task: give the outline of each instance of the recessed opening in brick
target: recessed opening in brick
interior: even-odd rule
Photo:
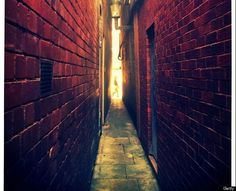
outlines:
[[[52,89],[52,84],[53,68],[53,63],[51,61],[45,60],[41,60],[41,65],[40,69],[41,69],[40,75],[41,73],[40,86],[40,91],[42,96],[45,96],[51,93]]]

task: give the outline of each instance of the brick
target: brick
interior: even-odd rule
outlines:
[[[231,2],[230,1],[226,1],[220,4],[215,8],[216,16],[217,17],[224,15],[226,13],[231,11]]]
[[[14,78],[15,72],[15,54],[10,54],[12,53],[5,52],[5,68],[4,66],[5,72],[4,71],[5,75],[5,79],[8,80],[12,80]]]
[[[214,97],[213,102],[217,105],[222,107],[226,107],[227,103],[227,97],[224,95],[219,94],[215,94]]]
[[[22,100],[20,99],[19,98],[21,94],[22,90],[22,87],[20,82],[16,82],[18,83],[6,83],[4,88],[5,88],[4,94],[5,99],[4,103],[5,109],[6,110],[19,105],[22,103]]]
[[[27,28],[31,31],[35,33],[37,33],[38,29],[37,26],[38,28],[38,22],[37,24],[38,20],[37,16],[33,11],[29,11],[28,15],[27,16]]]
[[[222,80],[226,79],[225,73],[226,74],[225,72],[226,71],[221,68],[215,68],[213,69],[212,70],[212,79],[217,79]]]
[[[224,43],[222,42],[220,43],[219,43],[209,46],[207,46],[201,49],[201,55],[203,56],[207,56],[218,55],[223,54],[225,50],[224,49]]]
[[[43,28],[43,34],[46,39],[51,39],[52,37],[52,31],[53,29],[51,25],[47,23],[44,23]]]
[[[220,81],[219,84],[219,92],[226,93],[228,93],[229,94],[231,90],[231,83],[227,81]]]
[[[39,45],[40,43],[40,55],[45,58],[50,58],[52,57],[52,53],[51,50],[52,44],[50,42],[42,40],[41,39]]]
[[[33,124],[33,123],[35,120],[35,111],[34,107],[35,107],[33,103],[26,105],[24,108],[25,126],[29,126],[29,125]]]
[[[13,140],[8,141],[5,145],[5,153],[4,158],[6,162],[5,163],[5,168],[8,169],[15,164],[20,157],[20,136],[17,136],[12,139]]]
[[[194,29],[194,21],[193,21],[191,22],[187,25],[188,32],[189,31],[190,31]]]
[[[13,110],[13,125],[14,123],[13,131],[13,135],[16,135],[20,133],[24,128],[25,121],[24,120],[24,111],[22,107],[17,107],[17,108]]]
[[[22,89],[21,98],[23,102],[23,103],[27,103],[35,100],[39,98],[40,94],[39,92],[39,88],[40,82],[37,80],[33,80],[31,81],[26,81],[22,83]]]
[[[194,0],[194,7],[197,7],[203,3],[203,1],[201,0]]]
[[[39,36],[43,36],[43,32],[45,32],[43,30],[44,26],[44,22],[42,18],[41,17],[37,17],[37,33]]]
[[[218,31],[217,35],[217,39],[220,41],[231,39],[231,26],[226,26],[228,27],[222,28],[222,29]]]
[[[28,8],[21,3],[18,3],[16,11],[17,9],[17,12],[15,13],[17,17],[17,23],[22,27],[27,28],[27,26],[29,23],[28,19],[27,19],[29,11]]]
[[[231,12],[227,13],[226,16],[225,14],[223,20],[224,18],[224,26],[226,26],[231,24]]]
[[[205,102],[211,103],[213,100],[213,92],[209,92],[208,90],[208,92],[204,91],[202,92],[201,93],[201,99]]]
[[[190,41],[189,41],[185,43],[182,44],[181,49],[183,51],[192,49],[196,47],[196,40],[192,40]]]
[[[217,57],[215,56],[209,56],[211,57],[206,57],[205,62],[206,67],[215,67],[217,64]]]
[[[22,55],[16,55],[15,62],[15,77],[18,79],[23,79],[27,77],[26,72],[26,60],[24,56]]]
[[[41,9],[41,4],[42,0],[21,0],[25,3],[32,9],[39,13],[40,13]]]
[[[214,32],[209,34],[206,36],[206,43],[209,44],[213,43],[217,41],[217,37],[216,39],[217,35],[217,34],[218,33]]]
[[[26,73],[28,78],[39,78],[39,62],[37,58],[31,57],[26,57]]]
[[[14,22],[16,22],[17,19],[16,18],[15,10],[17,10],[17,2],[18,4],[17,0],[9,0],[6,4],[5,15],[6,13],[6,18]]]
[[[7,142],[13,135],[13,130],[14,126],[13,119],[14,118],[13,113],[11,110],[10,112],[8,112],[4,113],[4,124],[5,128],[4,131],[4,138]]]
[[[25,42],[24,49],[25,53],[30,54],[28,55],[38,56],[39,54],[39,39],[37,37],[32,35],[28,33],[26,33],[25,38]]]
[[[18,52],[23,53],[25,49],[26,45],[26,35],[27,33],[22,30],[19,30],[19,28],[16,32],[16,39],[17,39],[15,47]]]
[[[54,97],[48,97],[44,99],[43,98],[40,102],[41,108],[41,115],[44,116],[50,113],[54,110],[57,105],[57,100],[55,99],[52,98]]]
[[[202,37],[197,38],[197,46],[204,46],[206,44],[206,40],[204,36],[200,36]]]
[[[52,116],[51,126],[54,127],[57,125],[58,125],[58,124],[61,120],[61,112],[59,109],[55,111],[53,111]]]
[[[22,134],[22,153],[26,153],[31,148],[39,141],[40,134],[39,127],[39,123],[36,123],[26,129],[25,130]]]
[[[196,68],[196,64],[195,60],[187,60],[189,61],[185,61],[181,63],[181,68],[184,69],[192,69]]]
[[[16,37],[17,29],[13,26],[10,24],[6,23],[5,28],[5,34],[8,34],[5,37],[5,48],[9,49],[14,50],[16,46]]]
[[[40,121],[40,134],[41,138],[48,134],[50,130],[51,131],[52,129],[51,123],[52,117],[52,115],[48,115]]]
[[[222,17],[215,19],[211,21],[211,26],[212,30],[216,30],[222,28],[224,24],[224,21]]]
[[[42,111],[43,113],[41,106],[41,102],[38,100],[34,102],[35,117],[35,121],[36,119],[37,121],[41,119],[42,117]]]
[[[222,109],[221,112],[220,116],[220,120],[226,125],[222,127],[225,127],[228,138],[230,136],[230,132],[231,128],[230,129],[231,117],[231,113],[230,111],[226,109]]]
[[[209,10],[205,15],[204,13],[203,17],[204,23],[203,21],[204,24],[207,23],[216,17],[216,11],[213,9]]]
[[[219,88],[219,86],[218,81],[214,80],[208,80],[207,83],[207,89],[210,91],[217,92]]]
[[[66,65],[65,68],[65,74],[66,76],[70,76],[71,74],[71,66],[70,65]]]
[[[228,40],[224,42],[224,53],[231,53],[231,40]]]

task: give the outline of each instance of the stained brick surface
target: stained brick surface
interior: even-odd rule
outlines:
[[[157,81],[156,85],[157,97],[157,148],[158,178],[161,189],[165,191],[174,190],[222,190],[223,186],[230,185],[230,176],[231,156],[230,152],[231,136],[231,82],[231,1],[227,0],[220,1],[212,0],[186,0],[180,1],[168,0],[162,1],[146,0],[136,12],[135,22],[139,24],[134,26],[136,35],[135,47],[139,47],[135,57],[136,72],[139,76],[140,86],[140,107],[137,111],[137,116],[140,115],[138,129],[143,143],[148,151],[151,141],[150,70],[149,43],[146,31],[154,22],[156,66],[155,70]],[[126,75],[133,72],[126,67]],[[133,102],[131,97],[127,105]]]
[[[5,49],[5,189],[10,191],[17,190],[87,190],[95,157],[98,138],[98,95],[96,94],[98,77],[98,7],[97,1],[57,0],[24,0],[20,1],[10,0],[6,2]],[[49,60],[53,65],[52,91],[46,96],[40,95],[40,64],[42,59]]]

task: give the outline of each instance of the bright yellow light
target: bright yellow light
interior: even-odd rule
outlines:
[[[119,44],[120,44],[119,40],[120,34],[120,30],[116,30],[115,27],[115,22],[113,18],[112,21],[112,65],[111,84],[111,93],[112,99],[121,99],[122,97],[122,67],[121,62],[122,61],[118,60],[119,48]]]

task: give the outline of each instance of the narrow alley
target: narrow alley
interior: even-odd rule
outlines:
[[[234,33],[235,1],[231,0],[5,0],[4,77],[4,191],[218,191],[234,189],[235,181],[235,66],[235,40]]]
[[[118,191],[124,190],[127,191],[159,191],[157,183],[154,175],[147,159],[145,155],[139,140],[135,129],[127,111],[126,110],[121,100],[112,100],[111,107],[107,117],[107,123],[104,128],[103,133],[100,140],[99,148],[91,186],[91,191],[107,190]]]

